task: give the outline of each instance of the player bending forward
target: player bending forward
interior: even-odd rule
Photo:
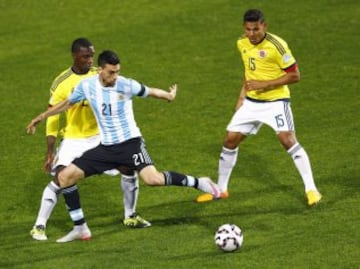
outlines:
[[[135,121],[132,105],[132,98],[136,96],[145,97],[149,96],[170,101],[175,99],[177,91],[177,85],[172,85],[169,92],[160,89],[148,87],[136,81],[119,75],[120,69],[120,60],[115,52],[107,50],[101,53],[98,58],[98,74],[84,79],[76,87],[68,99],[61,102],[34,118],[27,127],[27,133],[34,134],[38,123],[50,116],[63,112],[73,104],[87,100],[96,118],[100,130],[101,144],[85,153],[80,157],[75,159],[72,163],[59,173],[58,179],[61,188],[73,185],[81,179],[96,174],[100,174],[105,171],[123,166],[127,167],[131,170],[136,170],[146,185],[155,186],[171,185],[189,187],[193,187],[209,194],[213,197],[220,197],[220,189],[210,178],[204,177],[199,178],[171,171],[159,172],[154,166],[141,135],[140,130]]]

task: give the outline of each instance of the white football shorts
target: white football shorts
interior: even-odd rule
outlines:
[[[100,135],[96,135],[87,138],[73,139],[66,138],[62,140],[57,149],[57,152],[53,162],[52,169],[53,170],[58,166],[67,166],[76,158],[80,157],[84,152],[97,146],[100,142]]]
[[[263,124],[270,126],[275,132],[288,131],[295,131],[293,117],[289,101],[282,101],[282,100],[270,102],[257,102],[245,99],[243,105],[236,111],[226,129],[231,132],[239,132],[245,135],[255,135],[259,130]]]

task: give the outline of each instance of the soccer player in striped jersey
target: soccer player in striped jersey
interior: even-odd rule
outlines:
[[[84,153],[81,157],[77,158],[68,166],[60,172],[58,177],[61,188],[65,188],[73,185],[81,179],[95,174],[99,174],[107,170],[124,166],[132,170],[136,170],[146,185],[155,186],[173,185],[177,186],[192,187],[208,193],[212,196],[217,197],[221,194],[218,187],[210,178],[204,177],[199,178],[171,171],[159,172],[155,167],[147,150],[139,128],[136,123],[132,106],[132,98],[137,96],[142,97],[148,96],[169,101],[174,101],[177,91],[177,85],[172,85],[169,91],[146,86],[134,80],[119,75],[120,69],[120,60],[115,52],[107,50],[101,53],[98,58],[98,75],[92,76],[82,80],[76,87],[68,99],[61,102],[34,118],[27,127],[27,132],[33,134],[37,124],[49,116],[61,113],[75,104],[87,100],[95,115],[100,131],[101,141],[100,145]],[[75,236],[81,232],[73,230],[67,236]],[[68,205],[71,211],[72,205]]]
[[[237,46],[243,60],[245,72],[245,77],[236,107],[236,111],[227,127],[227,131],[219,161],[218,176],[218,184],[221,190],[220,199],[229,197],[228,185],[232,170],[236,163],[238,154],[238,145],[249,135],[255,135],[263,124],[269,125],[275,132],[280,142],[292,158],[303,180],[308,205],[318,204],[322,197],[315,185],[308,155],[296,138],[292,112],[290,106],[290,95],[288,84],[295,83],[301,79],[297,63],[285,41],[279,37],[266,31],[267,27],[262,11],[255,9],[250,9],[244,15],[244,24],[245,35],[237,41]],[[208,194],[204,194],[197,197],[196,202],[207,202],[218,198]]]
[[[45,231],[46,224],[57,201],[58,194],[62,192],[64,196],[66,204],[76,204],[69,213],[76,227],[86,231],[80,239],[88,239],[92,236],[86,224],[83,211],[80,205],[79,193],[76,185],[60,189],[58,181],[58,173],[74,159],[80,156],[87,150],[96,146],[100,143],[100,137],[99,132],[95,118],[91,109],[86,101],[75,105],[65,113],[66,119],[66,123],[64,127],[61,131],[62,138],[55,157],[55,146],[59,128],[59,114],[48,118],[46,123],[47,153],[44,166],[45,171],[50,173],[55,177],[44,189],[38,214],[35,224],[31,232],[32,237],[37,240],[46,240],[47,238]],[[97,70],[93,65],[94,48],[91,42],[84,38],[79,38],[73,41],[71,49],[73,60],[72,66],[62,72],[59,76],[55,78],[50,90],[51,96],[49,102],[49,108],[66,99],[81,79],[97,74]],[[130,175],[121,175],[121,184],[124,194],[124,225],[132,227],[147,227],[151,224],[136,214],[135,209],[138,193],[138,180],[135,174],[131,171]],[[106,171],[113,176],[119,174],[118,170]]]

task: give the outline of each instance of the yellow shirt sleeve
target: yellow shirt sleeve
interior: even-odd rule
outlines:
[[[49,107],[55,105],[66,98],[67,97],[66,88],[64,89],[63,83],[61,83],[65,80],[63,79],[64,77],[68,78],[69,76],[69,70],[66,70],[63,72],[54,80],[50,89],[50,94]],[[53,136],[57,137],[59,133],[60,123],[60,114],[49,117],[46,122],[46,136]]]
[[[55,115],[48,118],[47,117],[46,126],[46,136],[52,136],[56,137],[58,136],[59,124],[60,119],[60,115]]]

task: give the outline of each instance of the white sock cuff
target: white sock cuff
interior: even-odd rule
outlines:
[[[295,143],[291,148],[286,151],[292,156],[293,155],[301,149],[302,149],[302,147],[299,143]]]
[[[222,151],[222,153],[227,154],[234,154],[238,152],[238,147],[237,147],[234,149],[229,149],[223,146]]]
[[[121,180],[128,182],[131,182],[136,181],[137,177],[136,174],[129,176],[130,175],[125,175],[121,174]]]
[[[51,181],[48,185],[47,187],[52,191],[57,194],[60,192],[61,188],[53,181]]]

